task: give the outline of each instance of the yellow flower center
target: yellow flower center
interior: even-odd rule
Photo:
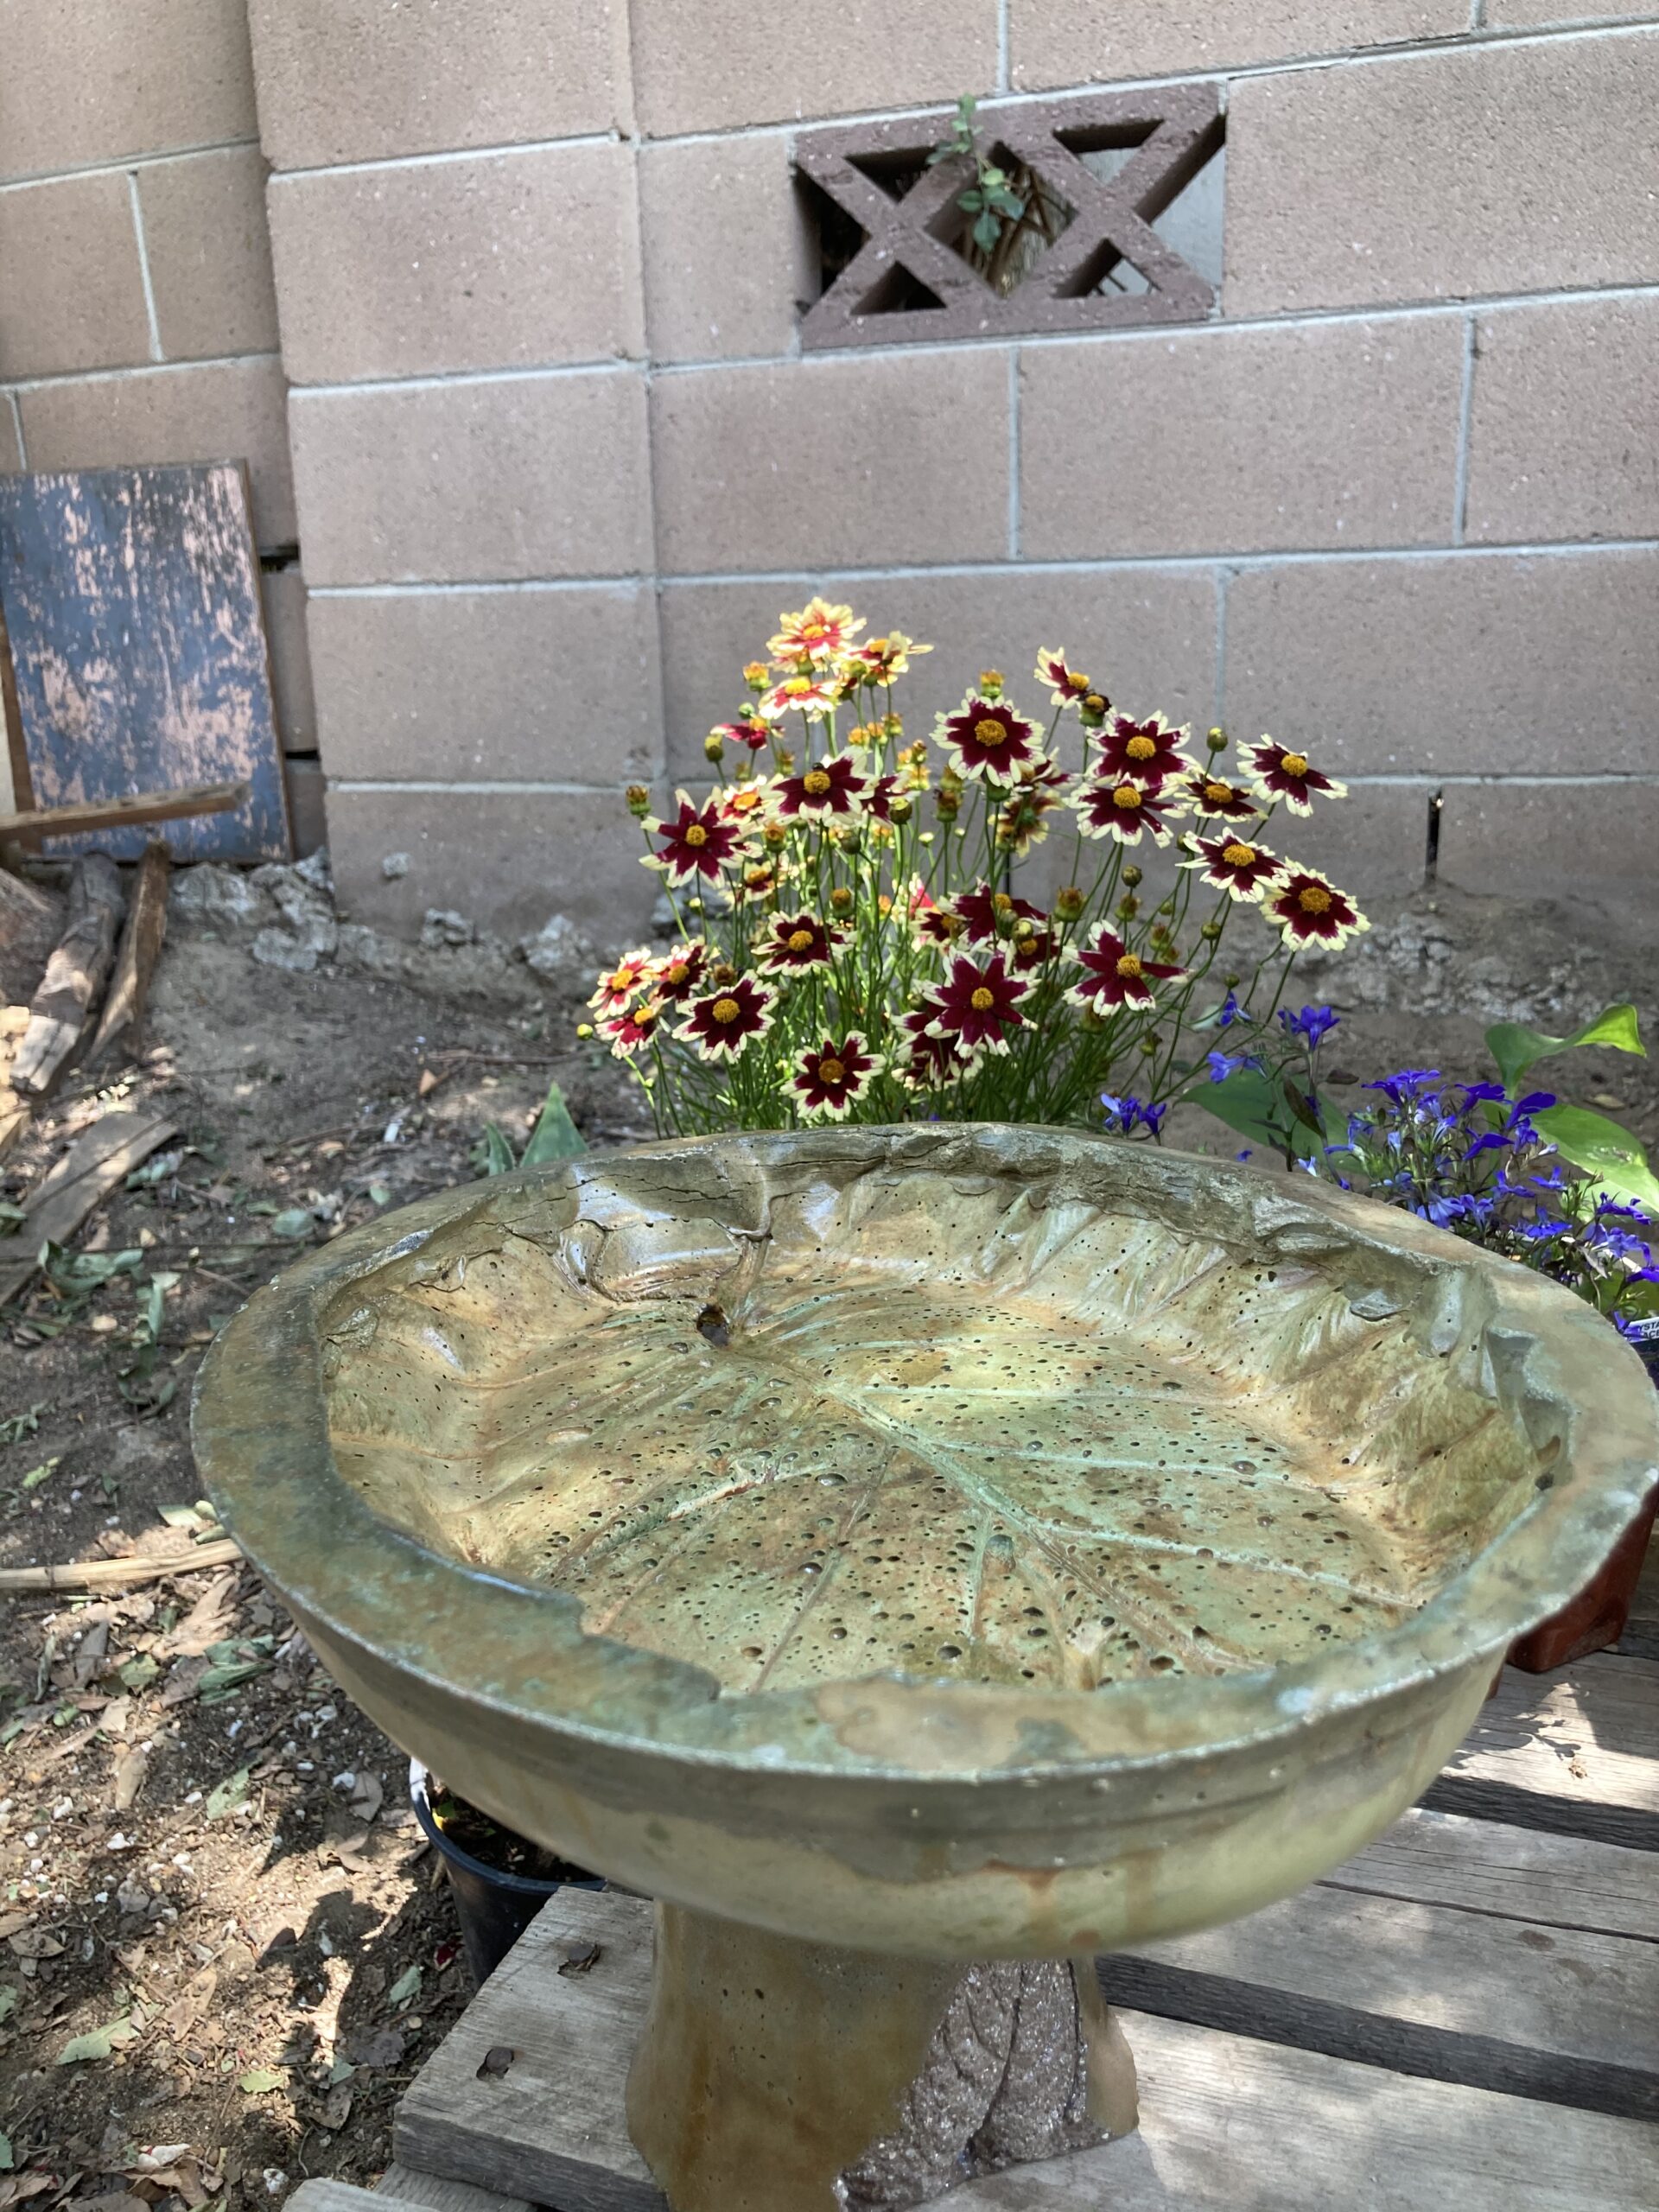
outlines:
[[[709,831],[702,824],[693,823],[684,832],[684,842],[694,849],[700,848],[708,842]]]
[[[806,626],[802,634],[807,641],[815,643],[822,640],[827,634],[825,627],[822,623],[815,623]]]
[[[792,696],[800,696],[810,691],[812,688],[811,678],[798,676],[786,679],[783,688],[787,694]]]
[[[1207,804],[1218,805],[1227,803],[1232,796],[1231,788],[1228,784],[1219,781],[1209,781],[1205,786],[1204,796]]]
[[[1116,962],[1116,971],[1118,976],[1126,980],[1135,980],[1142,976],[1142,964],[1139,957],[1132,953],[1126,953]]]
[[[819,1065],[819,1076],[822,1082],[832,1085],[840,1084],[845,1077],[846,1071],[842,1061],[832,1057],[821,1059]]]
[[[753,810],[764,803],[765,793],[760,789],[750,788],[734,791],[728,802],[730,811],[741,814]]]
[[[811,948],[815,941],[813,931],[806,928],[798,928],[791,933],[787,940],[788,950],[798,954],[804,953]]]
[[[1294,778],[1300,778],[1307,774],[1308,764],[1306,756],[1294,753],[1287,753],[1281,756],[1281,767],[1282,772]]]
[[[1328,911],[1332,904],[1332,894],[1321,886],[1311,885],[1303,888],[1299,893],[1298,903],[1304,912],[1313,914],[1322,914]]]
[[[982,985],[975,989],[971,995],[970,1004],[973,1010],[982,1014],[989,1011],[995,1005],[995,994],[988,988]]]
[[[609,988],[614,993],[621,993],[631,989],[636,979],[636,972],[628,967],[621,967],[613,972],[609,980]]]
[[[665,970],[664,980],[675,986],[683,985],[688,979],[690,973],[690,964],[684,961],[676,961]]]
[[[1013,902],[1010,895],[1003,892],[1000,892],[994,894],[992,902],[994,909],[999,916],[1005,917],[1013,912]]]
[[[729,996],[723,996],[715,1001],[712,1009],[712,1016],[715,1021],[724,1026],[732,1024],[740,1018],[741,1009],[738,1001]]]
[[[1144,734],[1140,734],[1128,741],[1125,749],[1128,759],[1142,760],[1155,757],[1157,747],[1155,741]]]
[[[1252,845],[1235,841],[1224,847],[1222,857],[1226,865],[1235,868],[1248,868],[1256,860],[1256,852]]]
[[[1008,734],[1001,723],[988,717],[976,723],[974,734],[979,742],[988,747],[1000,745],[1007,741]]]
[[[1126,784],[1117,787],[1113,795],[1113,804],[1121,810],[1130,810],[1139,808],[1142,802],[1142,794],[1135,786]]]
[[[803,788],[807,796],[820,797],[830,791],[832,780],[828,772],[819,767],[808,772],[804,779]]]

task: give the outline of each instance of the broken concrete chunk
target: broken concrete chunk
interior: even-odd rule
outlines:
[[[595,957],[591,942],[562,913],[554,913],[540,930],[518,939],[515,950],[532,971],[550,980],[594,967]]]
[[[423,950],[431,950],[471,944],[478,940],[479,933],[475,925],[466,917],[453,910],[427,909],[423,919],[420,943]]]
[[[269,894],[299,942],[317,955],[332,957],[337,947],[339,928],[331,897],[302,873],[302,867],[274,863],[255,870],[252,880]]]
[[[273,918],[273,904],[246,874],[219,863],[206,861],[176,871],[171,879],[168,899],[169,912],[179,919],[236,927],[259,928]]]
[[[408,874],[411,865],[410,857],[407,853],[398,852],[384,855],[380,865],[382,875],[387,880],[397,880]]]
[[[251,946],[252,958],[267,967],[300,973],[310,973],[318,966],[319,950],[282,929],[268,927],[259,930]]]

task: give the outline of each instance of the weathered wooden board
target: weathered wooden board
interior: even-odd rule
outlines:
[[[78,1136],[30,1199],[24,1218],[8,1243],[8,1256],[0,1261],[0,1306],[4,1304],[33,1279],[44,1243],[64,1244],[99,1203],[168,1138],[176,1134],[175,1125],[164,1116],[118,1110],[106,1113]]]
[[[245,472],[236,462],[189,466],[0,476],[0,584],[31,785],[28,804],[41,808],[177,785],[248,781],[249,799],[233,813],[188,819],[168,835],[176,859],[286,859],[289,849],[283,784]],[[145,842],[142,828],[47,842],[52,854],[98,848],[137,859]]]
[[[1486,1703],[1465,1740],[1421,1801],[1435,1808],[1584,1836],[1648,1850],[1659,1849],[1659,1662],[1605,1652],[1584,1658],[1557,1675],[1536,1677],[1507,1669],[1496,1694]]]
[[[1416,1807],[1384,1834],[1326,1878],[1325,1887],[1451,1906],[1548,1927],[1586,1929],[1659,1941],[1659,1864],[1651,1853],[1584,1839]]]
[[[233,811],[245,804],[251,793],[247,782],[185,786],[10,813],[0,817],[0,841],[44,833],[62,842],[82,832],[111,832],[196,816]]]
[[[1142,2126],[1135,2136],[1069,2159],[1020,2168],[967,2185],[937,2201],[940,2212],[1422,2212],[1449,2195],[1466,2212],[1652,2212],[1659,2127],[1424,2079],[1130,2012],[1122,2015],[1141,2069]],[[622,2088],[645,2004],[650,1955],[650,1908],[620,1895],[568,1891],[551,1902],[410,2088],[396,2123],[399,2171],[427,2170],[565,2212],[664,2212],[664,2203],[626,2135]],[[582,1976],[560,1977],[556,1967],[569,1942],[599,1943],[600,1961]],[[511,2050],[505,2072],[479,2075],[486,2051]]]
[[[1626,1630],[1617,1649],[1621,1654],[1659,1660],[1659,1535],[1649,1542]]]
[[[473,2185],[417,2171],[394,2162],[374,2185],[376,2196],[423,2208],[423,2212],[533,2212],[525,2200],[505,2197]],[[315,2212],[329,2212],[329,2208],[319,2206]],[[384,2203],[373,2212],[387,2212]]]

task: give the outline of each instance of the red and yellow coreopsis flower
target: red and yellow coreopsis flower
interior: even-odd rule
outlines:
[[[1103,1014],[1122,1006],[1137,1010],[1149,1010],[1155,1005],[1149,982],[1184,976],[1188,971],[1178,963],[1159,963],[1134,953],[1109,925],[1102,924],[1087,944],[1076,949],[1072,956],[1084,971],[1066,994],[1075,1002]]]
[[[847,940],[847,929],[824,921],[810,912],[804,912],[791,916],[772,916],[766,934],[756,949],[759,963],[771,972],[799,972],[831,966],[836,950]]]
[[[972,945],[1012,938],[1018,921],[1046,922],[1048,918],[1041,907],[982,880],[978,884],[950,899],[948,910],[959,919],[963,941]]]
[[[791,710],[802,713],[809,721],[826,717],[842,699],[843,690],[840,677],[832,671],[803,671],[785,677],[766,695],[761,703],[764,712],[775,717]]]
[[[942,906],[934,901],[921,878],[912,878],[904,893],[906,912],[911,932],[917,943],[924,946],[948,947],[962,934],[962,925],[950,903]]]
[[[1200,817],[1240,820],[1255,819],[1262,813],[1262,806],[1254,794],[1204,768],[1182,779],[1181,788],[1191,798],[1193,813]]]
[[[1197,856],[1182,864],[1201,871],[1201,880],[1227,892],[1234,901],[1257,902],[1268,889],[1282,879],[1286,863],[1266,848],[1237,836],[1193,839]]]
[[[1071,668],[1065,658],[1064,648],[1039,648],[1034,673],[1039,682],[1050,687],[1052,702],[1058,708],[1075,707],[1093,690],[1089,677]]]
[[[647,832],[664,840],[658,852],[646,856],[645,865],[665,874],[671,883],[678,886],[694,876],[717,882],[724,868],[740,864],[748,849],[744,829],[723,816],[719,801],[712,798],[698,808],[683,791],[677,791],[678,811],[675,818],[650,818],[643,824]]]
[[[1351,899],[1319,871],[1306,867],[1289,869],[1286,881],[1273,888],[1263,906],[1264,914],[1279,927],[1286,944],[1294,950],[1315,943],[1335,949],[1344,944],[1350,936],[1368,930],[1370,925]]]
[[[1263,794],[1283,800],[1292,813],[1305,817],[1312,816],[1313,794],[1338,798],[1346,796],[1347,785],[1313,768],[1305,754],[1287,749],[1265,736],[1258,744],[1245,749],[1243,760]]]
[[[709,732],[710,739],[719,739],[721,742],[744,746],[753,752],[760,752],[769,742],[772,734],[772,724],[761,715],[746,713],[732,722],[714,726]]]
[[[715,801],[723,818],[751,831],[763,827],[769,816],[776,810],[775,788],[768,779],[762,779],[725,787],[716,794]]]
[[[1160,713],[1141,721],[1120,713],[1101,726],[1096,736],[1100,753],[1094,772],[1099,778],[1131,778],[1155,791],[1172,777],[1190,775],[1196,765],[1180,747],[1187,729],[1173,728]]]
[[[791,819],[804,815],[849,817],[861,812],[868,783],[849,755],[842,754],[815,763],[801,772],[780,779],[776,786],[780,816]]]
[[[1144,832],[1160,846],[1170,840],[1173,820],[1186,810],[1186,799],[1167,791],[1149,789],[1133,778],[1096,778],[1084,784],[1072,799],[1083,835],[1092,837],[1111,837],[1124,844],[1136,843]]]
[[[665,1007],[660,997],[651,996],[601,1024],[601,1033],[612,1039],[612,1056],[629,1059],[655,1038]]]
[[[815,595],[801,611],[779,614],[779,630],[768,640],[768,650],[779,663],[792,665],[804,661],[821,668],[849,651],[866,625],[863,618],[855,618],[851,606],[836,606]]]
[[[925,654],[934,650],[930,645],[919,644],[903,633],[895,632],[856,645],[847,657],[849,671],[860,683],[885,685],[908,671],[912,656]]]
[[[893,1025],[906,1039],[905,1056],[892,1063],[891,1072],[905,1088],[915,1091],[937,1090],[964,1079],[974,1072],[983,1058],[982,1051],[967,1049],[957,1035],[935,1032],[931,1026],[938,1014],[936,995],[929,992],[917,1007],[899,1016]]]
[[[653,963],[649,976],[653,996],[669,1004],[681,1004],[697,989],[709,963],[709,949],[703,938],[691,938],[671,949]]]
[[[710,1061],[735,1059],[751,1040],[766,1034],[772,1024],[778,995],[775,988],[748,976],[739,976],[728,982],[721,983],[690,1001],[686,1016],[673,1033],[693,1046],[701,1058]]]
[[[1022,766],[1035,761],[1041,753],[1036,725],[1017,714],[1005,700],[988,698],[982,691],[969,691],[957,713],[939,715],[935,733],[937,740],[952,753],[955,770],[963,779],[977,779],[1003,785],[1014,784]]]
[[[853,1103],[880,1072],[880,1064],[860,1033],[851,1031],[840,1041],[826,1036],[819,1047],[804,1049],[795,1060],[789,1086],[801,1103],[799,1109],[808,1119],[844,1120]]]
[[[1010,971],[1005,954],[1000,950],[976,958],[959,952],[951,958],[944,981],[931,991],[932,1017],[928,1026],[931,1033],[952,1037],[969,1052],[982,1049],[997,1054],[1008,1051],[1008,1033],[1025,1024],[1019,1007],[1033,988],[1029,981]]]
[[[653,961],[650,950],[644,948],[627,954],[614,969],[599,976],[596,989],[587,1002],[588,1007],[612,1014],[626,1007],[638,993],[652,970]]]

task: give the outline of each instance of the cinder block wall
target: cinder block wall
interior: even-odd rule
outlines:
[[[250,462],[256,534],[261,549],[280,727],[289,758],[290,803],[302,850],[322,836],[321,797],[288,439],[245,0],[5,0],[0,10],[0,467],[37,470],[242,457]]]

